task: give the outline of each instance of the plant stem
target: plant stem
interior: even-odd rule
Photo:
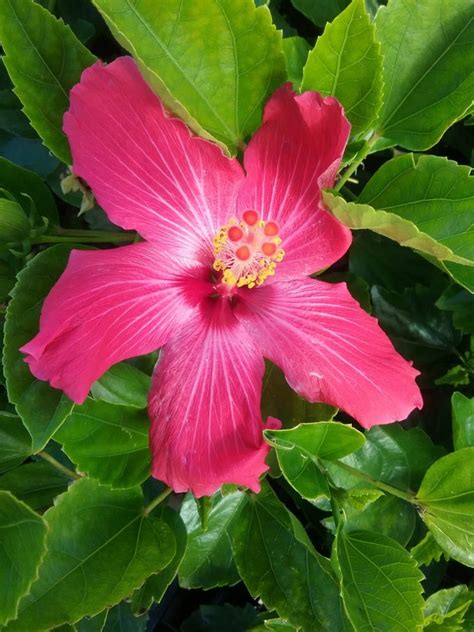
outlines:
[[[334,190],[339,191],[356,171],[360,165],[370,152],[372,147],[378,138],[376,134],[373,134],[364,144],[354,158],[354,160],[350,166],[346,170],[342,175],[339,180],[334,187]]]
[[[398,497],[412,504],[417,504],[413,493],[399,489],[390,485],[374,479],[368,475],[339,460],[334,460],[333,463],[353,475],[390,494]]]
[[[40,451],[36,454],[48,462],[57,469],[63,473],[70,478],[78,480],[82,478],[82,476],[62,464],[48,453],[45,451]]]
[[[145,506],[144,510],[144,514],[147,516],[148,515],[171,494],[173,490],[170,488],[166,488],[163,492],[153,499],[149,504]]]

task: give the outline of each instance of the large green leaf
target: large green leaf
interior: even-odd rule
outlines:
[[[382,76],[382,57],[380,51],[380,46],[375,37],[375,28],[365,8],[364,0],[353,0],[349,6],[331,23],[327,25],[322,36],[318,37],[314,48],[309,55],[304,71],[302,90],[315,90],[325,95],[335,96],[342,104],[351,123],[353,136],[365,132],[372,127],[382,104],[383,81]]]
[[[240,579],[233,558],[231,546],[231,534],[237,522],[240,511],[246,500],[246,495],[240,492],[224,495],[219,492],[212,497],[212,505],[207,520],[207,526],[203,527],[196,502],[192,496],[188,495],[181,508],[181,516],[186,526],[187,534],[187,543],[186,552],[179,570],[180,585],[186,588],[200,588],[209,589],[219,586],[236,584]]]
[[[48,148],[65,163],[70,164],[71,158],[68,141],[61,129],[63,116],[69,105],[69,90],[79,81],[82,71],[96,59],[80,42],[66,25],[32,0],[4,0],[0,6],[0,41],[5,53],[4,63],[13,82],[16,93],[22,101],[24,110],[36,130]]]
[[[23,462],[31,453],[31,439],[27,431],[18,417],[9,413],[4,412],[0,412],[0,474],[15,467]]]
[[[455,162],[439,156],[405,154],[386,162],[376,173],[365,187],[359,197],[359,202],[370,205],[377,209],[382,209],[403,219],[414,223],[419,230],[436,241],[441,246],[451,251],[453,255],[437,257],[458,263],[474,265],[474,212],[471,201],[474,196],[474,177],[470,176],[471,171],[470,167],[459,165]],[[425,251],[429,254],[438,255]]]
[[[234,153],[245,137],[256,129],[260,123],[262,107],[268,97],[285,78],[285,63],[281,45],[281,36],[272,24],[270,12],[266,6],[256,8],[253,0],[163,0],[158,11],[155,0],[142,0],[136,3],[129,0],[94,0],[118,41],[137,59],[146,78],[168,107],[182,118],[199,134],[215,139]]]
[[[73,623],[86,615],[94,615],[124,599],[150,575],[165,567],[175,555],[176,547],[173,535],[168,525],[162,520],[144,514],[142,493],[139,488],[124,491],[113,490],[100,486],[92,479],[82,479],[75,483],[44,516],[49,528],[46,542],[48,551],[39,570],[39,579],[33,584],[30,594],[20,603],[19,618],[10,624],[7,629],[24,632],[48,630],[64,623]]]
[[[335,422],[320,422],[311,424],[302,424],[287,430],[274,430],[265,431],[265,437],[270,444],[275,447],[279,464],[286,479],[305,499],[316,502],[321,496],[329,497],[329,491],[327,481],[318,464],[318,459],[339,459],[359,449],[365,441],[364,435],[350,426]]]
[[[8,472],[0,477],[0,489],[9,491],[18,499],[22,501],[35,510],[44,510],[52,505],[55,497],[65,491],[70,483],[70,479],[47,462],[42,460],[26,463]]]
[[[451,402],[453,430],[453,440],[455,451],[467,447],[474,447],[474,398],[467,398],[461,392],[456,392],[452,395]]]
[[[266,483],[259,494],[250,496],[243,509],[233,535],[233,547],[239,572],[253,598],[260,597],[269,610],[273,610],[296,626],[316,632],[322,630],[330,632],[348,630],[339,597],[339,588],[329,560],[318,554],[311,544],[302,526],[278,499]]]
[[[92,396],[96,399],[118,405],[128,406],[136,408],[143,409],[147,407],[147,399],[151,380],[149,376],[135,367],[125,362],[123,362],[113,366],[96,382],[92,385],[91,392]]]
[[[16,407],[17,411],[31,435],[33,451],[41,450],[72,410],[74,404],[60,391],[52,388],[45,382],[37,380],[31,373],[19,349],[38,333],[39,320],[42,302],[65,268],[70,251],[68,246],[56,245],[37,255],[18,275],[18,281],[12,293],[12,298],[7,309],[4,336],[4,371],[9,399]]]
[[[474,86],[474,76],[472,69],[474,34],[474,20],[471,0],[396,0],[381,8],[376,19],[377,36],[381,42],[384,59],[384,77],[387,88],[380,123],[380,133],[386,138],[411,150],[424,150],[435,144],[450,125],[465,114],[471,105]]]
[[[389,538],[375,532],[359,531],[347,532],[339,528],[336,540],[337,559],[341,574],[342,595],[345,607],[351,621],[357,631],[398,632],[418,632],[423,628],[423,604],[421,582],[423,575],[418,569],[414,560],[402,546]]]
[[[153,601],[159,603],[163,597],[168,587],[175,578],[183,558],[187,543],[187,537],[185,525],[177,512],[168,507],[163,507],[158,515],[170,528],[175,538],[176,544],[176,551],[174,557],[165,568],[158,573],[151,576],[146,580],[142,587],[135,591],[132,597],[132,608],[134,613],[137,614],[149,609]]]
[[[469,629],[462,626],[465,616],[470,606],[474,601],[474,593],[469,590],[467,586],[463,585],[459,585],[452,588],[441,590],[429,596],[426,602],[424,614],[425,620],[424,632],[456,632]]]
[[[438,460],[429,468],[424,477],[417,495],[417,500],[421,517],[433,534],[439,545],[453,558],[470,567],[474,567],[474,471],[472,465],[474,457],[474,447],[468,447],[456,451]]]
[[[146,412],[132,408],[87,399],[83,405],[74,407],[72,413],[55,435],[55,439],[61,443],[64,451],[80,470],[85,472],[102,483],[118,488],[132,487],[144,481],[150,475],[150,458],[148,434],[149,422]]]
[[[45,545],[46,525],[38,515],[8,492],[0,490],[0,529],[1,535],[0,558],[0,625],[4,625],[8,621],[16,617],[19,603],[22,597],[28,593],[32,582],[36,579],[38,567],[45,552]]]
[[[28,209],[27,199],[30,198],[34,203],[38,216],[47,218],[50,223],[54,225],[59,223],[58,213],[53,195],[49,189],[37,174],[14,163],[0,156],[0,188],[3,188],[15,196],[20,203],[24,200],[23,205]]]

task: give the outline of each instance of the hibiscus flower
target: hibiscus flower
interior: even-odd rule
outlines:
[[[333,264],[348,250],[352,234],[321,206],[321,188],[332,186],[351,129],[337,100],[309,92],[296,96],[288,84],[277,90],[266,105],[263,122],[245,150],[243,169],[238,160],[226,157],[217,145],[192,135],[183,122],[170,116],[144,81],[133,59],[123,56],[107,66],[98,63],[86,70],[71,93],[71,104],[63,123],[73,153],[73,172],[87,182],[111,221],[125,229],[137,230],[144,242],[108,250],[73,250],[66,269],[44,302],[38,335],[22,348],[34,376],[60,389],[79,405],[86,399],[91,386],[113,363],[161,349],[149,397],[153,475],[179,492],[192,490],[196,496],[213,494],[223,483],[234,483],[259,491],[259,476],[267,469],[265,458],[269,449],[263,439],[260,399],[265,357],[280,367],[294,390],[311,402],[321,401],[340,407],[366,427],[404,419],[413,408],[422,406],[415,380],[417,373],[395,350],[374,319],[360,308],[343,284],[330,284],[307,277]],[[267,427],[280,425],[276,420],[268,420]]]

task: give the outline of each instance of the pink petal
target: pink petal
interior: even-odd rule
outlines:
[[[329,284],[309,279],[291,282],[277,283],[245,293],[237,307],[236,315],[245,324],[265,356],[282,368],[291,387],[309,401],[322,401],[341,408],[367,427],[405,419],[414,407],[421,408],[422,400],[415,378],[418,372],[396,352],[388,338],[378,325],[377,320],[364,312],[350,294],[344,284]]]
[[[210,239],[234,212],[237,189],[243,179],[243,172],[238,162],[225,157],[217,145],[191,135],[184,123],[166,114],[160,101],[143,80],[134,61],[129,57],[122,57],[107,66],[97,63],[83,72],[80,83],[71,90],[71,106],[64,118],[64,129],[70,141],[74,161],[73,171],[90,185],[98,201],[113,222],[126,229],[135,229],[147,240],[159,242],[161,248],[183,251],[194,254],[201,244],[210,251]]]
[[[109,250],[72,251],[66,269],[45,300],[42,310],[38,335],[22,347],[31,370],[38,379],[49,381],[53,387],[61,389],[78,404],[84,401],[92,384],[115,363],[131,357],[149,353],[159,348],[196,310],[196,306],[208,287],[204,281],[207,270],[203,268],[192,269],[181,262],[174,262],[174,269],[154,244],[141,243]]]
[[[260,212],[264,219],[271,219],[279,223],[282,246],[286,252],[285,260],[276,268],[278,279],[310,274],[329,266],[341,257],[347,250],[351,242],[351,233],[321,206],[321,188],[332,186],[349,134],[350,126],[344,115],[342,107],[335,98],[323,98],[315,92],[309,92],[297,97],[287,84],[275,92],[266,106],[263,125],[251,140],[245,154],[244,164],[248,175],[239,195],[238,205],[241,212],[249,208]]]
[[[152,423],[150,437],[153,456],[153,476],[165,482],[177,492],[191,491],[197,496],[210,495],[226,482],[248,487],[257,493],[260,489],[259,476],[268,469],[264,461],[269,449],[262,437],[263,426],[260,413],[260,395],[264,366],[263,358],[243,327],[236,321],[226,303],[209,299],[207,307],[192,326],[188,326],[163,348],[154,376],[149,405],[149,412]],[[280,426],[273,420],[268,427]]]

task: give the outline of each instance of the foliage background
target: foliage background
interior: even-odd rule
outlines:
[[[65,630],[276,630],[474,630],[469,568],[474,565],[472,463],[474,415],[472,384],[474,318],[472,140],[473,3],[466,0],[394,0],[373,19],[382,3],[339,0],[270,0],[257,14],[250,0],[222,1],[228,20],[223,22],[216,0],[184,1],[193,18],[178,43],[189,77],[177,76],[175,67],[157,62],[156,50],[177,6],[170,0],[131,2],[116,0],[43,0],[44,11],[30,0],[1,0],[0,39],[5,56],[0,66],[0,297],[5,334],[0,423],[0,622],[8,630],[58,629]],[[295,86],[336,95],[344,105],[354,127],[338,192],[326,192],[324,201],[341,220],[356,231],[349,255],[319,278],[346,282],[363,307],[375,315],[396,346],[420,371],[425,406],[400,425],[372,429],[363,436],[349,428],[350,418],[324,405],[308,405],[289,390],[277,368],[268,367],[262,412],[283,418],[287,429],[302,423],[313,425],[266,435],[273,447],[271,474],[258,497],[231,489],[198,503],[192,498],[169,497],[154,509],[164,487],[148,477],[146,395],[155,355],[115,367],[94,386],[90,400],[76,408],[63,394],[32,378],[17,349],[36,332],[41,302],[65,266],[71,246],[104,247],[129,241],[96,206],[81,215],[82,192],[63,193],[60,182],[71,159],[67,141],[60,130],[70,88],[96,57],[108,62],[127,51],[135,55],[148,81],[169,106],[201,134],[215,139],[233,154],[258,126],[264,98],[287,76]],[[223,77],[226,28],[233,32],[242,69],[265,60],[242,81],[238,100]],[[189,87],[196,60],[205,65],[200,96]],[[259,15],[252,40],[245,41],[246,23]],[[284,40],[272,27],[267,10]]]

